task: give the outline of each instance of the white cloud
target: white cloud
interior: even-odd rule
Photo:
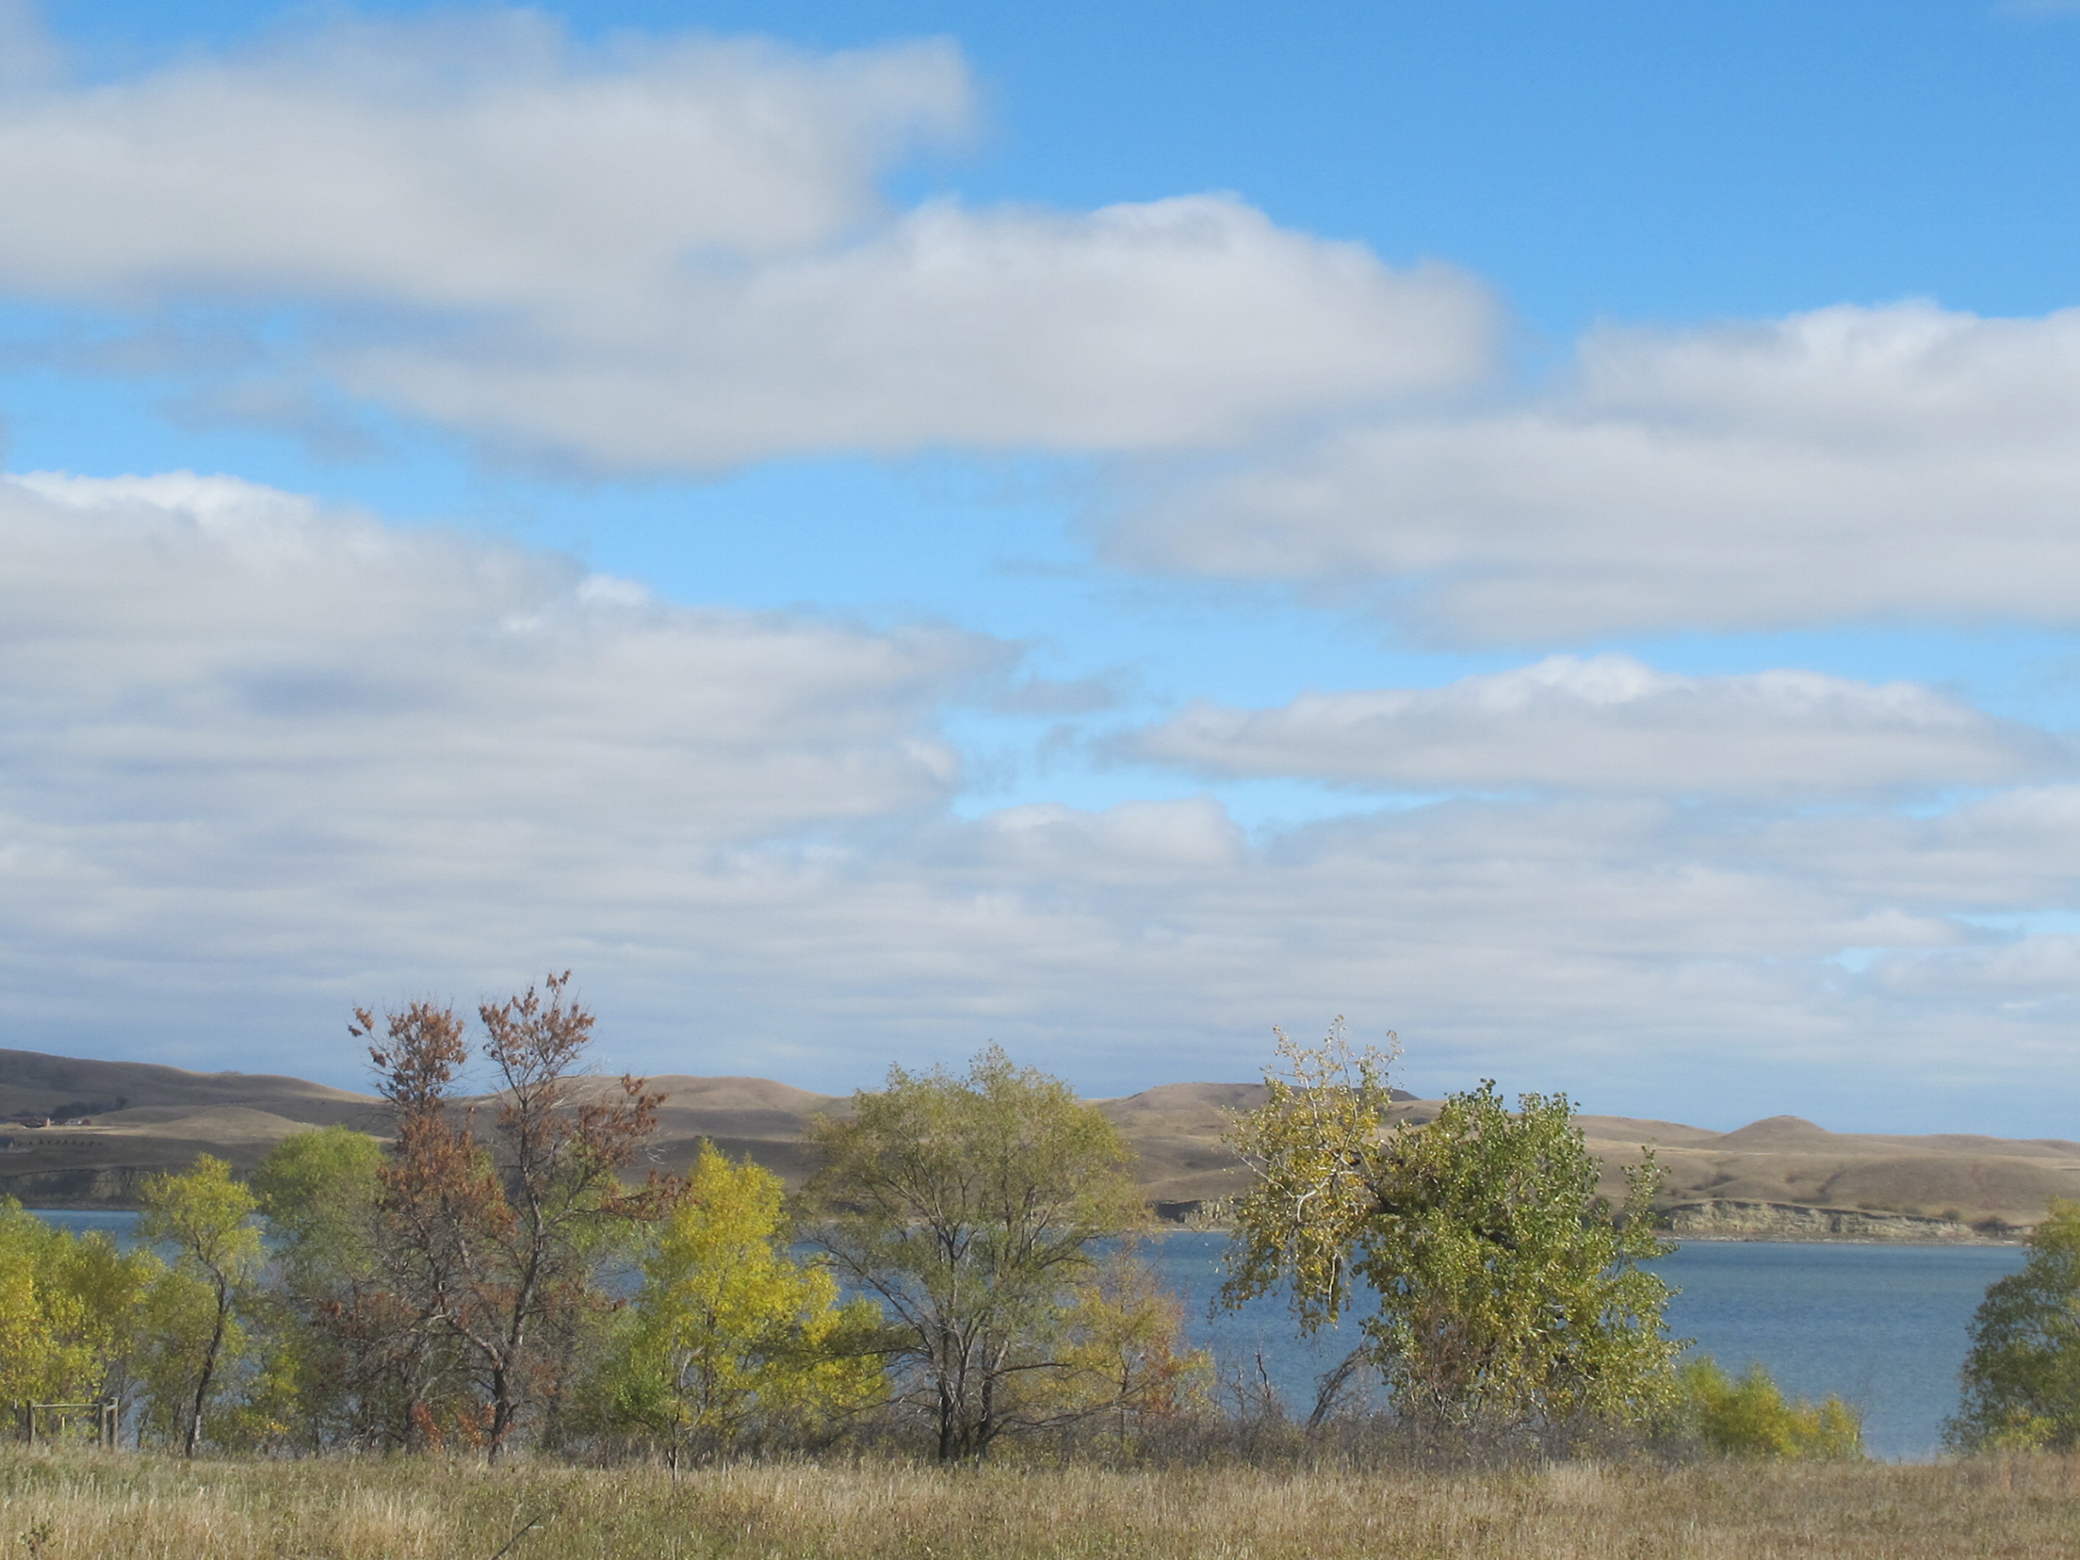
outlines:
[[[2035,729],[1997,720],[1926,687],[1905,683],[1875,685],[1794,669],[1742,675],[1689,676],[1658,671],[1624,655],[1607,654],[1588,659],[1560,655],[1510,672],[1468,677],[1441,688],[1306,693],[1275,709],[1241,709],[1202,701],[1123,742],[1125,753],[1213,776],[1293,776],[1355,786],[1419,791],[1541,788],[1818,799],[1878,793],[1998,785],[2074,772],[2072,749]]]
[[[1112,451],[1174,448],[1244,439],[1278,418],[1471,379],[1487,364],[1490,304],[1477,286],[1442,267],[1392,273],[1361,249],[1287,233],[1235,199],[1195,196],[1074,216],[930,206],[856,246],[752,268],[688,274],[650,296],[546,311],[530,331],[395,341],[338,355],[346,384],[473,433],[545,446],[612,466],[712,465],[806,447],[893,452],[926,443]]]
[[[1569,1086],[1606,1108],[1737,1117],[1790,1107],[1870,1124],[2032,1124],[2075,1106],[2064,944],[1986,931],[1987,919],[2070,908],[2080,872],[2080,785],[2017,786],[1928,817],[1842,804],[1821,811],[1625,794],[1446,802],[1252,837],[1214,799],[1014,808],[967,822],[952,811],[960,764],[936,730],[947,701],[992,696],[1010,666],[1004,647],[966,634],[669,607],[555,557],[457,535],[402,529],[238,481],[180,475],[110,480],[47,476],[0,481],[0,1021],[11,1045],[356,1077],[347,1008],[429,992],[467,1000],[573,965],[601,1014],[608,1062],[644,1070],[778,1074],[828,1088],[870,1081],[889,1059],[959,1058],[990,1037],[1098,1092],[1187,1077],[1247,1077],[1274,1022],[1303,1028],[1345,1010],[1369,1033],[1398,1025],[1431,1086],[1492,1072],[1509,1087]],[[1682,680],[1607,661],[1451,692],[1464,772],[1495,762],[1472,706],[1552,698],[1580,736],[1603,705],[1680,724],[1690,696],[1814,742],[1816,783],[1859,784],[1904,765],[1919,721],[1938,765],[2010,737],[1928,693],[1831,682]],[[1858,773],[1797,702],[1809,694],[1893,755]],[[1924,1087],[1967,1052],[1977,1103]],[[1881,950],[1855,971],[1833,961],[1847,949]],[[2026,1112],[1997,1095],[2029,1083]],[[1648,741],[1612,715],[1617,743]]]
[[[666,857],[935,803],[958,781],[958,758],[930,732],[931,712],[953,688],[1003,661],[990,642],[943,629],[881,634],[788,618],[664,607],[630,584],[585,575],[563,559],[454,536],[399,530],[247,483],[185,474],[105,480],[39,475],[0,483],[0,750],[10,755],[0,792],[50,823],[182,817],[184,849],[219,848],[287,827],[312,851],[420,853],[427,872],[468,874],[487,852],[561,850],[572,832]]]
[[[0,96],[0,206],[40,216],[0,228],[0,284],[29,295],[141,310],[181,300],[309,306],[319,323],[276,373],[321,378],[480,437],[610,468],[700,469],[797,450],[903,450],[936,444],[1126,451],[1215,445],[1330,408],[1469,381],[1490,364],[1496,309],[1482,288],[1444,267],[1392,271],[1361,247],[1284,231],[1233,197],[1199,196],[1071,214],[935,203],[892,217],[876,182],[918,142],[959,133],[972,114],[963,62],[946,44],[915,44],[818,58],[756,44],[644,40],[588,52],[534,14],[509,11],[442,23],[352,24],[259,55],[193,60],[113,86],[40,88]]]
[[[1344,429],[1296,453],[1171,493],[1129,519],[1115,542],[1119,554],[1140,564],[1221,575],[1296,580],[1345,591],[1372,581],[1410,631],[1460,643],[1547,643],[1633,629],[1732,630],[1853,620],[2074,622],[2080,610],[2080,311],[2027,320],[1991,320],[1910,304],[1880,309],[1832,308],[1770,324],[1683,332],[1601,331],[1584,341],[1576,378],[1549,398],[1513,410],[1394,418]]]
[[[950,45],[922,43],[816,58],[767,45],[694,40],[580,49],[539,12],[487,11],[434,23],[348,23],[245,57],[188,59],[133,81],[20,91],[0,100],[0,205],[39,215],[0,232],[0,280],[47,296],[115,299],[192,291],[478,309],[521,308],[658,288],[684,265],[714,256],[741,263],[832,242],[878,213],[873,180],[908,147],[962,131],[972,111],[966,69]]]

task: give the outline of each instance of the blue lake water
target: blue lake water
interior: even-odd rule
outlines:
[[[1929,1247],[1817,1243],[1693,1242],[1654,1266],[1679,1291],[1668,1310],[1670,1329],[1733,1371],[1759,1361],[1788,1393],[1811,1398],[1837,1393],[1864,1412],[1866,1445],[1874,1456],[1897,1459],[1927,1458],[1939,1450],[1941,1423],[1957,1406],[1957,1372],[1966,1351],[1968,1323],[1988,1284],[2021,1268],[2024,1252],[2012,1246]],[[1316,1378],[1348,1353],[1358,1339],[1350,1323],[1310,1339],[1297,1336],[1281,1300],[1266,1296],[1237,1312],[1208,1316],[1208,1305],[1221,1281],[1222,1234],[1176,1233],[1149,1239],[1142,1253],[1183,1300],[1193,1343],[1210,1348],[1223,1369],[1253,1369],[1257,1357],[1293,1412],[1304,1415],[1313,1403]],[[39,1217],[73,1231],[103,1230],[128,1244],[137,1216],[129,1212],[39,1210]]]
[[[27,1210],[50,1224],[76,1234],[99,1232],[112,1235],[120,1246],[127,1248],[135,1243],[134,1229],[139,1215],[132,1211],[72,1210]]]
[[[1668,1308],[1669,1329],[1735,1372],[1759,1361],[1788,1393],[1807,1398],[1838,1394],[1864,1413],[1866,1447],[1875,1457],[1923,1459],[1939,1451],[1942,1421],[1958,1407],[1957,1373],[1968,1347],[1967,1328],[1988,1284],[2021,1268],[2024,1252],[2013,1246],[1922,1247],[1811,1243],[1693,1242],[1654,1266],[1679,1292]],[[1359,1339],[1351,1322],[1308,1340],[1294,1335],[1283,1301],[1269,1296],[1233,1313],[1207,1317],[1207,1305],[1221,1281],[1219,1260],[1227,1241],[1219,1234],[1175,1234],[1150,1242],[1146,1253],[1170,1285],[1184,1296],[1195,1341],[1211,1349],[1222,1365],[1251,1364],[1260,1349],[1267,1372],[1293,1410],[1303,1415],[1313,1404],[1316,1378],[1343,1358]]]

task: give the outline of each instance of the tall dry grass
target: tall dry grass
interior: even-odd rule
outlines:
[[[950,1472],[899,1464],[742,1466],[671,1476],[659,1468],[589,1470],[541,1465],[498,1468],[430,1460],[183,1464],[134,1454],[14,1450],[0,1453],[0,1557],[76,1560],[489,1560],[509,1543],[508,1560],[739,1560],[1024,1560],[1028,1557],[1227,1560],[1496,1557],[1512,1560],[1815,1560],[2071,1557],[2080,1550],[2080,1470],[2071,1459],[2024,1457],[1935,1466],[1711,1464],[1674,1468],[1580,1464],[1484,1473],[1269,1471],[1227,1466],[1165,1472],[994,1467]]]

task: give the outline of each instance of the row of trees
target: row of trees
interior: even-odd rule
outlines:
[[[481,1054],[499,1086],[487,1121],[459,1093],[472,1048],[462,1020],[435,1003],[355,1017],[394,1121],[388,1142],[336,1127],[286,1139],[243,1185],[213,1158],[148,1185],[140,1249],[60,1234],[17,1210],[0,1213],[0,1390],[13,1399],[123,1398],[142,1439],[186,1450],[368,1450],[652,1447],[671,1461],[770,1446],[814,1447],[862,1427],[921,1430],[942,1460],[982,1458],[1002,1437],[1071,1428],[1125,1445],[1152,1427],[1203,1423],[1213,1407],[1211,1362],[1183,1346],[1182,1312],[1125,1239],[1145,1215],[1119,1134],[1061,1083],[986,1050],[962,1076],[900,1070],[811,1129],[821,1168],[795,1200],[772,1173],[704,1146],[684,1177],[639,1171],[660,1103],[639,1080],[601,1081],[582,1070],[594,1020],[570,995],[567,975],[478,1012]],[[1396,1420],[1424,1432],[1559,1438],[1682,1427],[1723,1448],[1827,1454],[1854,1449],[1854,1422],[1781,1402],[1764,1380],[1679,1371],[1661,1316],[1669,1291],[1642,1263],[1666,1250],[1651,1231],[1652,1159],[1633,1173],[1621,1207],[1597,1197],[1597,1169],[1562,1097],[1526,1096],[1509,1110],[1490,1085],[1452,1099],[1431,1123],[1390,1125],[1385,1056],[1351,1049],[1339,1031],[1312,1050],[1280,1041],[1285,1068],[1232,1136],[1256,1183],[1237,1205],[1225,1305],[1281,1290],[1310,1331],[1356,1311],[1359,1347],[1325,1382],[1318,1417],[1346,1381],[1370,1374]]]
[[[493,1110],[473,1111],[460,1086],[473,1049],[459,1015],[431,1002],[355,1018],[393,1122],[388,1142],[336,1126],[286,1138],[243,1184],[216,1158],[146,1183],[138,1249],[54,1230],[16,1208],[0,1215],[0,1392],[15,1400],[123,1399],[141,1440],[174,1448],[298,1452],[469,1447],[496,1461],[521,1440],[547,1450],[643,1443],[672,1460],[764,1445],[814,1446],[863,1423],[924,1426],[944,1459],[982,1457],[1001,1435],[1096,1422],[1124,1435],[1151,1418],[1183,1414],[1203,1391],[1208,1362],[1180,1346],[1181,1309],[1118,1240],[1142,1214],[1117,1132],[1059,1082],[986,1051],[962,1077],[901,1071],[814,1130],[824,1169],[792,1205],[778,1176],[704,1145],[686,1174],[638,1177],[660,1101],[638,1080],[603,1081],[582,1070],[594,1020],[570,995],[567,974],[479,1012],[479,1052],[495,1083]]]

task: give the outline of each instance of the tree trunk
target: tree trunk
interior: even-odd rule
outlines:
[[[949,1383],[942,1376],[938,1384],[938,1459],[941,1463],[952,1462],[957,1456],[957,1411]]]
[[[501,1363],[492,1373],[493,1400],[492,1417],[487,1448],[487,1461],[493,1464],[499,1463],[506,1435],[513,1421],[513,1412],[510,1370]]]
[[[220,1280],[217,1285],[217,1309],[212,1333],[199,1376],[186,1433],[183,1456],[191,1460],[197,1455],[203,1415],[224,1335],[229,1307],[229,1286]]]

